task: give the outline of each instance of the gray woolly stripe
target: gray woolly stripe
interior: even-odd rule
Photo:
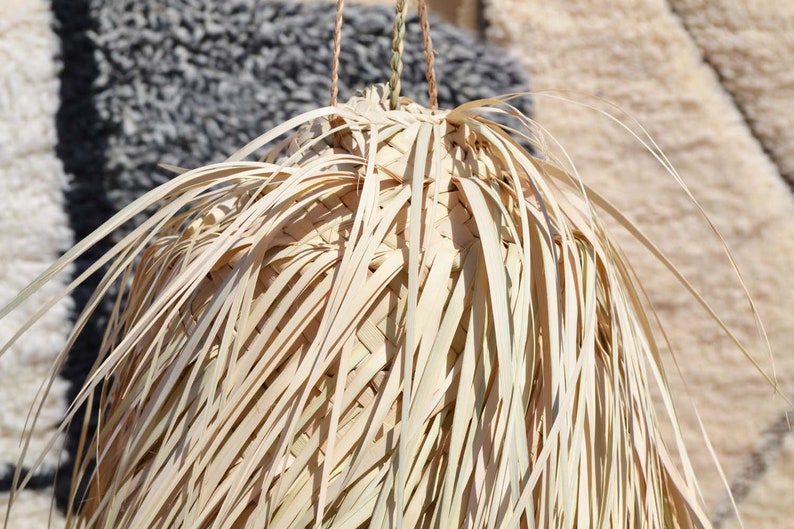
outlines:
[[[118,187],[109,190],[113,205],[119,207],[167,177],[155,164],[159,162],[190,167],[221,160],[259,134],[297,114],[328,103],[334,9],[333,5],[237,0],[210,3],[193,0],[115,0],[95,3],[100,27],[95,41],[99,54],[96,104],[101,117],[115,129],[108,141],[108,170],[118,177]],[[501,51],[476,42],[457,28],[436,22],[433,35],[437,56],[440,104],[449,108],[474,99],[528,89],[524,70]],[[368,85],[388,81],[393,9],[385,6],[350,6],[346,11],[340,75],[340,101]],[[403,92],[421,103],[427,102],[423,51],[419,23],[414,16],[408,23]]]

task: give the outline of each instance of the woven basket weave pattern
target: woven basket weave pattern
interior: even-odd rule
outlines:
[[[460,526],[474,515],[478,528],[491,516],[508,517],[518,498],[511,494],[511,479],[523,480],[540,469],[555,476],[559,454],[572,453],[582,480],[595,490],[632,497],[632,490],[646,490],[645,474],[665,476],[646,491],[680,520],[689,518],[679,485],[666,472],[650,401],[639,404],[647,393],[643,361],[624,354],[623,343],[644,338],[615,332],[615,321],[636,316],[614,312],[614,299],[630,272],[619,265],[608,267],[574,194],[564,193],[546,205],[537,180],[491,149],[484,122],[427,110],[405,99],[401,111],[387,111],[383,93],[374,91],[352,101],[339,117],[311,122],[258,162],[206,169],[224,184],[196,194],[186,211],[166,221],[144,254],[128,295],[129,309],[110,334],[110,342],[142,336],[126,358],[106,357],[117,366],[108,396],[108,421],[127,425],[125,429],[100,432],[100,461],[82,517],[98,516],[104,528],[144,514],[154,527],[209,527],[222,518],[231,527],[244,527],[248,518],[267,515],[268,527],[310,527],[324,497],[322,527],[383,525],[398,488],[396,466],[404,464],[402,527]],[[409,321],[410,268],[412,187],[417,156],[426,156],[422,185],[417,321]],[[516,312],[526,295],[559,301],[548,309],[566,315],[558,330],[540,311],[500,329],[496,323],[498,290],[506,292],[504,311]],[[590,416],[584,436],[606,431],[610,440],[585,458],[571,451],[578,441],[557,429],[578,414]],[[613,490],[600,470],[612,463],[622,465],[624,490]],[[504,267],[503,284],[491,283],[487,253],[496,252]],[[420,150],[417,138],[424,126],[434,128],[435,148]],[[411,365],[410,408],[403,402],[406,354]],[[484,198],[489,221],[483,224],[468,201]],[[635,519],[642,508],[634,504],[627,513],[603,512],[600,517]],[[378,186],[373,204],[362,203],[364,185]],[[543,506],[544,487],[534,486],[529,501]],[[560,401],[553,387],[582,388]],[[523,207],[531,230],[519,233]],[[587,386],[598,395],[578,405]],[[504,346],[526,348],[508,359]],[[164,485],[176,476],[183,480],[176,490]],[[525,451],[510,452],[517,434]],[[578,357],[559,354],[564,347],[580,351]],[[546,264],[556,258],[558,281]],[[437,501],[452,506],[448,512],[436,511]],[[112,498],[99,493],[114,482]],[[136,335],[140,321],[153,328]],[[555,171],[535,159],[538,171]],[[161,315],[153,323],[147,316],[152,310]],[[495,233],[486,243],[480,230]],[[583,315],[593,310],[595,326]],[[585,376],[599,383],[583,386]]]

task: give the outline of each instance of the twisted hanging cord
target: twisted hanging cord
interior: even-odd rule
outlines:
[[[403,67],[402,57],[404,45],[405,27],[406,22],[408,5],[406,0],[398,0],[396,4],[396,13],[394,27],[394,32],[392,45],[391,74],[389,85],[391,95],[390,104],[390,109],[395,110],[400,108],[400,98],[401,84],[400,79]]]
[[[434,56],[428,16],[428,11],[427,0],[419,0],[418,5],[418,9],[421,27],[423,35],[426,66],[426,77],[428,84],[429,108],[434,110],[438,108],[438,92],[434,64]]]
[[[337,106],[338,90],[339,64],[340,60],[342,31],[343,18],[344,0],[337,0],[334,33],[332,66],[331,79],[331,93],[330,106]]]

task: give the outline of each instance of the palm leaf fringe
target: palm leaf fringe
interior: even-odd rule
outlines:
[[[451,111],[429,111],[405,99],[401,111],[388,111],[384,90],[376,87],[345,105],[308,112],[256,140],[226,162],[188,171],[131,205],[96,234],[64,257],[62,266],[122,222],[157,203],[161,208],[106,255],[109,268],[92,304],[121,284],[100,357],[67,420],[82,401],[104,410],[96,438],[83,438],[89,455],[77,464],[76,484],[84,473],[91,477],[80,515],[69,518],[69,527],[112,528],[502,528],[709,528],[685,452],[680,473],[663,440],[651,396],[656,385],[671,421],[676,421],[641,288],[590,202],[593,197],[575,177],[527,151],[515,137],[533,142],[532,123],[503,100],[475,102]],[[246,159],[296,126],[302,127],[256,162]],[[520,120],[526,129],[522,134],[491,120],[500,114]]]

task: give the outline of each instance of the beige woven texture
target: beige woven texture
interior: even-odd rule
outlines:
[[[260,351],[272,346],[280,351],[267,382],[241,414],[247,422],[261,415],[298,370],[321,325],[323,303],[316,300],[325,298],[337,274],[341,257],[340,244],[350,236],[350,219],[358,208],[361,191],[355,179],[314,201],[279,235],[259,272],[256,300],[251,309],[251,325],[239,330],[248,345],[236,361],[240,366],[261,362]],[[376,479],[365,464],[383,457],[402,430],[397,406],[392,406],[384,416],[376,414],[379,393],[399,392],[398,371],[390,367],[404,339],[400,321],[406,309],[406,272],[400,272],[366,309],[364,322],[344,345],[356,367],[347,376],[347,398],[339,423],[334,465],[343,466],[370,425],[369,417],[377,417],[378,433],[365,457],[355,481],[360,480],[341,507],[370,501],[367,484]],[[460,249],[470,247],[478,238],[475,222],[450,180],[454,172],[450,155],[446,153],[441,166],[450,168],[436,204],[436,225],[422,228],[433,236],[431,245],[437,263],[449,260],[453,285],[461,271]],[[286,468],[295,461],[303,461],[327,440],[326,419],[333,413],[329,396],[334,390],[337,364],[331,365],[310,395],[294,447],[283,462]],[[245,237],[240,244],[221,257],[190,303],[190,310],[173,323],[173,341],[186,340],[194,331],[196,320],[216,296],[217,290],[234,270],[239,258],[249,253]],[[404,174],[417,127],[409,127],[379,147],[376,164],[385,194],[390,196]],[[161,238],[142,262],[140,277],[152,279],[132,291],[129,306],[147,306],[150,290],[164,289],[170,275],[157,268],[163,262],[185,258],[172,255],[182,239],[178,236]],[[284,294],[283,303],[291,303],[288,314],[303,316],[285,320],[268,330],[269,321],[278,307],[267,293],[284,289],[284,274],[294,280],[296,275],[318,276],[311,288],[324,295],[297,298]],[[395,253],[400,256],[409,243],[407,209],[398,214],[395,229],[386,236],[370,268],[374,276],[384,261],[392,269]],[[285,491],[274,504],[289,503],[293,496],[310,498],[317,476],[298,465],[277,478],[272,488]],[[217,225],[229,222],[246,201],[231,199],[192,223],[185,233],[188,238],[200,233],[210,239]],[[108,483],[118,469],[117,459],[128,448],[128,439],[118,438],[111,441],[110,458],[100,465],[98,482]],[[230,462],[221,460],[204,469],[206,477],[201,490],[228,486],[228,476],[214,468]],[[137,382],[136,374],[144,360],[127,362],[118,377],[122,382],[117,394],[125,394]],[[450,366],[464,346],[466,331],[460,326],[451,340]],[[136,494],[146,472],[141,470],[141,477],[130,481],[118,498],[121,505]],[[348,134],[339,137],[343,150],[363,156],[359,147]],[[101,493],[90,494],[83,514],[89,518],[96,510]],[[188,392],[186,375],[178,385],[165,390],[175,398]],[[413,507],[406,514],[406,527],[418,526],[421,510]],[[208,381],[214,376],[216,357],[211,354],[202,370]],[[332,148],[321,142],[307,155],[307,159],[326,155]],[[446,445],[440,442],[428,457],[441,458]],[[317,127],[303,131],[303,140],[311,140],[320,131]],[[434,303],[448,298],[452,292],[433,292]],[[434,416],[449,403],[442,398],[429,414]],[[442,377],[432,395],[443,395],[446,379]],[[181,493],[174,493],[165,508],[179,505]],[[161,381],[174,367],[171,362],[163,362]],[[229,474],[243,465],[243,460],[235,459],[229,467]],[[298,511],[309,524],[315,511]],[[419,114],[427,111],[413,104],[406,109]],[[213,350],[220,348],[220,336],[214,338]],[[422,269],[423,277],[438,270]],[[311,303],[317,303],[314,312],[306,312]],[[153,456],[140,463],[144,470]],[[381,113],[372,120],[386,120]],[[473,162],[454,159],[460,165]],[[442,118],[427,118],[442,123]]]

